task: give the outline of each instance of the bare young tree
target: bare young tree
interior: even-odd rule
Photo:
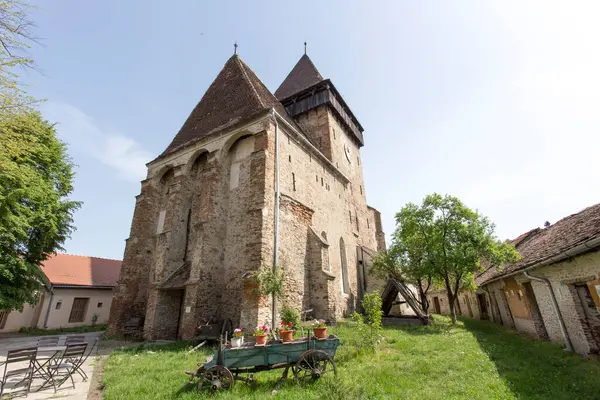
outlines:
[[[27,95],[18,73],[20,69],[36,69],[35,61],[28,55],[28,51],[32,44],[39,44],[39,40],[34,33],[35,23],[29,18],[34,7],[24,0],[1,0],[0,5],[0,113],[13,112],[30,109],[31,106],[39,101]]]

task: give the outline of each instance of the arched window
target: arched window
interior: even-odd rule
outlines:
[[[322,250],[322,261],[323,269],[330,272],[331,270],[331,266],[329,260],[329,248],[326,231],[322,231],[321,234],[322,239],[327,243],[327,246],[323,246],[321,252]]]
[[[167,209],[169,201],[171,186],[174,177],[174,173],[172,167],[161,176],[159,183],[160,196],[159,205],[159,213],[157,223],[157,228],[156,233],[158,234],[162,233],[165,229],[165,224]]]
[[[208,161],[208,152],[204,152],[196,157],[193,164],[190,172],[190,176],[194,179],[198,177],[201,172],[205,169]]]
[[[174,172],[172,168],[169,169],[169,170],[164,173],[160,179],[159,184],[161,192],[161,195],[168,195],[170,191],[170,187],[174,176]]]
[[[350,293],[350,287],[348,279],[348,274],[347,259],[345,245],[343,238],[340,238],[340,244],[339,242],[340,250],[340,260],[342,279],[342,284],[341,286],[343,293]]]
[[[240,177],[242,165],[245,159],[251,155],[254,151],[254,136],[245,136],[240,138],[230,147],[228,155],[230,158],[230,173],[229,186],[230,190],[237,188],[240,183]]]

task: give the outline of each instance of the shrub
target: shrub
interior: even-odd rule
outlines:
[[[380,296],[377,292],[373,292],[364,296],[362,303],[363,309],[366,311],[364,316],[355,312],[350,316],[355,324],[355,329],[358,339],[351,345],[355,346],[357,353],[372,352],[376,351],[376,345],[380,342],[382,327],[382,300]]]
[[[275,273],[272,266],[264,265],[252,274],[259,287],[253,291],[254,293],[261,296],[272,295],[279,297],[283,295],[284,289],[285,275],[283,270],[281,267],[277,267]]]

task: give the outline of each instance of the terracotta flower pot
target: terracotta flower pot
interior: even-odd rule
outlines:
[[[256,343],[256,344],[260,345],[264,345],[266,342],[267,335],[255,335]]]
[[[323,339],[327,337],[327,331],[326,333],[327,328],[325,327],[321,328],[314,328],[314,333],[316,338]]]
[[[280,335],[283,342],[291,342],[293,339],[293,330],[289,330],[287,331],[280,331]]]

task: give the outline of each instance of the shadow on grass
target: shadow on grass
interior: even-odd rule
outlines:
[[[575,354],[566,352],[558,345],[526,337],[489,322],[474,320],[465,318],[461,320],[466,328],[476,339],[480,347],[494,364],[499,374],[520,399],[600,399],[600,363],[594,360],[589,360]]]
[[[453,326],[448,318],[433,316],[428,325],[393,325],[385,326],[386,330],[398,330],[411,335],[446,335],[451,333],[460,329],[460,325]]]

